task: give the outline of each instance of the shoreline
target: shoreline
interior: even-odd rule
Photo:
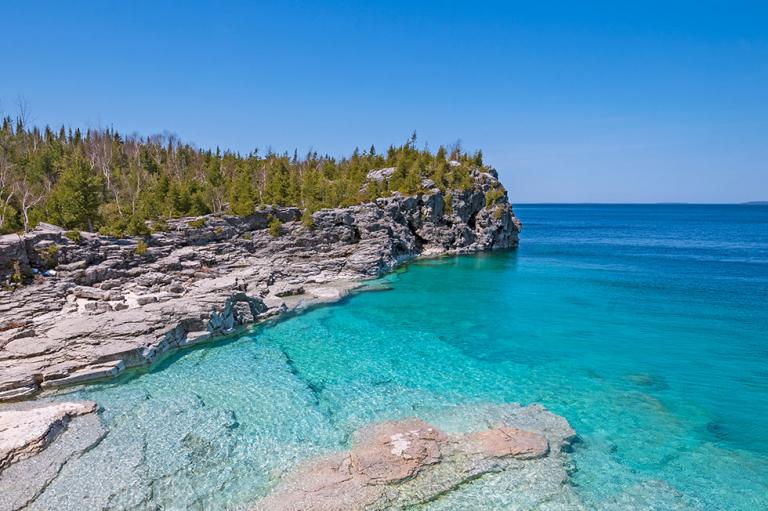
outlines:
[[[238,337],[243,336],[259,328],[266,328],[291,319],[321,307],[343,305],[344,301],[362,293],[387,291],[391,288],[376,288],[369,284],[385,278],[398,270],[406,268],[411,264],[425,261],[464,256],[470,257],[479,255],[481,252],[459,254],[445,253],[429,255],[420,255],[401,262],[384,274],[355,281],[338,281],[325,286],[339,290],[339,296],[335,298],[320,298],[307,294],[290,296],[286,303],[286,309],[255,321],[237,325],[232,331],[207,337],[201,336],[188,343],[173,346],[158,356],[150,364],[127,366],[117,374],[103,376],[55,387],[44,388],[38,393],[26,399],[0,401],[0,411],[25,403],[46,402],[46,399],[68,394],[79,387],[108,383],[123,377],[127,377],[155,370],[167,360],[188,350],[205,349],[236,341]],[[295,302],[288,305],[288,301]]]
[[[505,196],[500,203],[486,204],[485,192],[499,185],[494,175],[482,174],[471,190],[450,192],[450,207],[445,206],[446,194],[438,190],[416,196],[394,196],[360,205],[314,213],[314,229],[303,226],[298,208],[266,208],[244,218],[215,215],[169,221],[169,231],[156,233],[147,239],[117,239],[84,232],[79,243],[71,241],[64,230],[46,224],[22,237],[5,236],[0,244],[0,262],[16,257],[30,268],[40,268],[33,284],[0,293],[0,402],[24,401],[50,389],[116,377],[131,368],[152,365],[167,353],[233,333],[236,327],[284,314],[297,306],[338,300],[365,281],[380,277],[402,264],[419,258],[517,247],[520,226]],[[267,230],[270,218],[279,218],[283,225],[277,238]]]

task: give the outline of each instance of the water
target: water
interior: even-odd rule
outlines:
[[[480,403],[539,402],[567,418],[581,437],[572,454],[572,487],[590,508],[768,510],[768,206],[516,206],[525,227],[519,251],[418,262],[384,279],[392,290],[361,293],[340,304],[317,309],[275,325],[262,326],[234,340],[181,353],[149,372],[127,376],[115,383],[85,387],[66,397],[95,399],[112,431],[95,449],[69,464],[38,501],[38,507],[87,508],[241,509],[266,493],[284,471],[309,458],[347,447],[350,433],[367,422],[417,415],[450,430],[471,428]]]

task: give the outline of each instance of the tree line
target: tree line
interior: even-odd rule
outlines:
[[[484,166],[481,152],[469,154],[457,144],[448,150],[442,146],[435,151],[417,148],[415,132],[403,145],[390,147],[382,154],[372,146],[367,150],[355,149],[350,157],[336,158],[312,151],[303,156],[254,151],[244,155],[229,151],[199,149],[171,135],[127,136],[110,129],[80,131],[62,128],[57,131],[48,127],[26,126],[22,118],[5,117],[0,128],[0,232],[28,231],[39,222],[48,222],[68,228],[94,231],[117,236],[148,233],[147,219],[161,224],[163,219],[212,213],[251,214],[257,206],[269,204],[300,207],[306,215],[323,208],[347,206],[369,201],[396,191],[408,194],[421,192],[424,178],[430,179],[441,189],[466,189],[472,185],[471,169]],[[368,171],[386,167],[395,167],[387,180],[367,182]]]

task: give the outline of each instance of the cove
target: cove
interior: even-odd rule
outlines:
[[[600,509],[760,509],[768,507],[768,351],[764,340],[768,325],[768,208],[738,206],[516,206],[515,210],[525,226],[518,251],[417,261],[376,282],[379,288],[274,324],[262,325],[235,339],[179,353],[147,372],[131,374],[112,382],[79,388],[55,399],[92,399],[99,403],[109,432],[92,450],[69,462],[34,504],[34,508],[191,509],[248,509],[291,469],[312,458],[348,447],[351,432],[374,421],[417,416],[448,430],[472,429],[478,408],[490,403],[540,403],[568,420],[580,437],[573,447],[570,483],[588,507]],[[461,492],[469,499],[479,495],[495,509],[520,508],[514,496],[496,495],[493,485],[481,478],[452,496],[428,504],[428,509],[462,509]]]

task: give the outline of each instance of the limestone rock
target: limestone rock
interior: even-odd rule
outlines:
[[[202,227],[192,228],[192,217],[168,220],[168,230],[147,238],[148,252],[135,254],[137,239],[120,239],[82,232],[80,243],[74,243],[53,226],[43,226],[23,236],[0,236],[0,279],[10,279],[14,266],[24,271],[38,260],[43,247],[56,242],[58,265],[46,276],[38,275],[34,283],[0,291],[0,400],[24,400],[44,387],[76,383],[118,372],[102,364],[121,360],[125,368],[151,364],[167,351],[191,344],[191,332],[230,333],[239,326],[292,309],[342,299],[360,280],[378,276],[415,257],[516,247],[520,227],[505,197],[486,209],[485,194],[499,183],[492,174],[477,175],[471,189],[450,192],[450,197],[435,189],[414,197],[395,194],[361,205],[314,212],[312,229],[302,224],[299,208],[265,207],[245,217],[206,215]],[[280,237],[271,236],[267,229],[271,217],[283,222]],[[369,179],[386,178],[387,168]]]
[[[96,411],[97,407],[96,403],[89,401],[71,402],[53,403],[28,409],[0,411],[0,472],[15,462],[33,456],[49,445],[66,426],[72,417],[89,413]]]
[[[543,433],[502,426],[472,433],[450,435],[419,419],[407,419],[382,423],[365,428],[356,433],[352,449],[316,461],[288,476],[264,499],[255,506],[254,510],[287,511],[337,511],[359,509],[373,510],[400,509],[430,501],[436,497],[485,474],[499,472],[523,462],[531,463],[550,454],[549,441]],[[564,439],[561,434],[554,439],[557,444]],[[538,409],[537,413],[548,414]]]

